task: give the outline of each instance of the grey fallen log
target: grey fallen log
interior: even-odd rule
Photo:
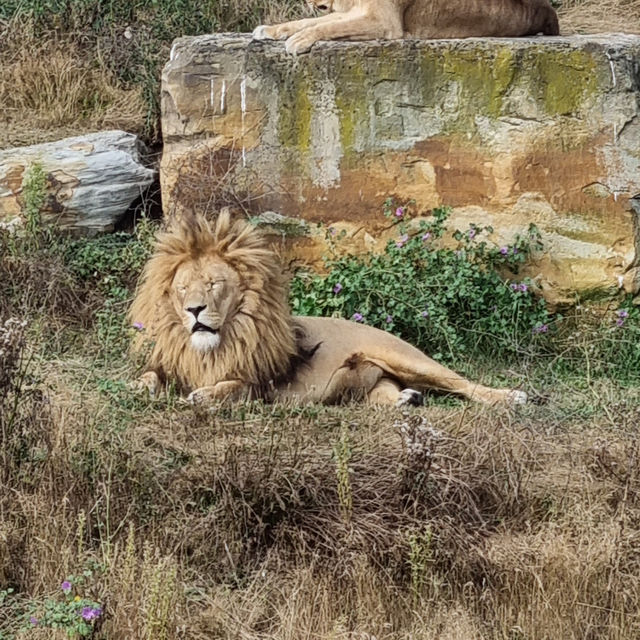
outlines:
[[[95,133],[44,144],[0,150],[0,222],[22,215],[24,204],[23,182],[31,166],[40,165],[46,174],[47,196],[43,211],[44,218],[57,222],[60,227],[88,233],[108,231],[155,180],[156,171],[143,164],[142,157],[145,148],[135,135],[116,130]]]

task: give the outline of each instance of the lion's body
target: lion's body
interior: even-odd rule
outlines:
[[[436,389],[457,393],[482,402],[525,401],[526,395],[506,389],[492,389],[469,381],[431,359],[411,345],[386,332],[339,318],[291,317],[286,300],[286,289],[278,262],[257,231],[244,222],[231,223],[227,213],[221,213],[213,227],[199,218],[159,237],[154,255],[147,265],[129,315],[134,326],[145,327],[134,343],[134,349],[141,350],[146,342],[152,343],[148,369],[140,383],[155,393],[162,382],[173,381],[195,402],[231,397],[252,396],[272,400],[335,403],[349,398],[389,404],[416,400],[419,395],[414,389]]]
[[[548,0],[313,0],[312,5],[330,10],[327,15],[268,26],[261,25],[254,30],[254,38],[259,39],[287,39],[286,48],[290,53],[301,53],[309,50],[316,41],[323,40],[346,39],[354,40],[416,38],[518,37],[538,34],[555,35],[559,33],[557,14]]]

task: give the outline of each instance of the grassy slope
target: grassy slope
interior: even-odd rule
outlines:
[[[63,638],[65,634],[29,624],[30,614],[42,621],[45,611],[64,612],[67,605],[59,584],[73,575],[72,592],[102,605],[104,612],[95,629],[94,638],[464,638],[632,638],[639,634],[640,575],[637,548],[640,531],[637,424],[640,392],[612,378],[592,375],[603,331],[569,336],[551,358],[513,362],[506,372],[489,356],[456,364],[486,381],[497,380],[547,394],[549,402],[512,411],[486,408],[451,399],[430,398],[427,406],[404,415],[396,411],[354,406],[295,408],[254,404],[220,407],[212,412],[185,406],[173,395],[152,402],[129,393],[125,385],[137,368],[126,356],[128,332],[123,316],[134,277],[145,258],[149,228],[142,224],[135,243],[120,235],[51,248],[52,243],[2,245],[0,315],[28,318],[24,345],[18,331],[0,336],[4,367],[0,374],[0,586],[16,589],[0,606],[0,639],[7,640],[25,623],[19,638]]]
[[[631,370],[616,379],[592,374],[602,333],[580,322],[549,359],[504,367],[484,358],[460,362],[458,367],[485,381],[519,385],[550,397],[547,405],[526,407],[516,413],[481,408],[450,399],[430,399],[428,407],[413,411],[404,432],[397,412],[358,407],[300,409],[254,405],[205,412],[182,406],[175,397],[150,402],[131,395],[123,385],[136,371],[125,355],[127,332],[121,320],[142,253],[122,260],[124,272],[113,275],[121,253],[111,245],[86,269],[69,273],[69,263],[54,254],[25,260],[2,245],[0,320],[12,315],[28,319],[27,337],[19,370],[8,375],[8,345],[20,346],[17,334],[4,343],[0,371],[0,638],[64,638],[67,634],[29,624],[30,607],[40,620],[45,604],[63,611],[62,579],[75,576],[74,594],[88,596],[105,607],[94,638],[398,638],[427,639],[630,638],[639,636],[640,570],[637,551],[640,529],[637,431],[639,395]],[[9,20],[9,42],[1,53],[0,101],[5,119],[0,145],[104,126],[122,126],[154,135],[153,96],[156,72],[172,34],[159,41],[145,31],[170,4],[127,3],[133,16],[102,23],[89,1],[74,3],[77,13],[64,11],[62,3],[47,3],[63,23],[47,22],[38,57],[24,53],[39,33],[30,20]],[[262,7],[224,24],[247,29],[273,7]],[[627,30],[633,28],[632,4],[622,2]],[[207,7],[236,11],[240,4],[212,3]],[[185,19],[199,20],[201,14],[184,4]],[[128,23],[134,24],[133,45],[122,34]],[[87,104],[81,96],[88,85],[95,98]],[[16,589],[3,601],[2,588]]]

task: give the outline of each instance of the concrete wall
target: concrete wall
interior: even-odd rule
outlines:
[[[162,80],[162,125],[165,144],[161,173],[164,203],[168,213],[190,203],[185,185],[196,182],[206,166],[223,166],[235,188],[253,194],[249,207],[256,212],[272,210],[289,217],[330,223],[347,231],[348,245],[356,251],[381,246],[389,235],[388,222],[381,214],[383,201],[392,195],[399,202],[414,200],[420,211],[443,205],[453,206],[453,225],[464,230],[470,222],[493,225],[492,242],[503,243],[534,221],[542,231],[546,250],[529,270],[549,299],[571,300],[576,290],[586,294],[610,293],[623,286],[634,293],[638,289],[636,231],[638,214],[630,199],[640,193],[640,37],[620,35],[575,37],[430,41],[336,42],[317,44],[310,53],[296,57],[286,54],[282,42],[253,42],[245,35],[222,34],[180,39],[174,45]],[[323,250],[322,233],[290,242],[293,254],[313,262]]]

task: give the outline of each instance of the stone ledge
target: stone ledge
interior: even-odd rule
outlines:
[[[534,222],[542,229],[546,250],[531,270],[550,299],[570,299],[575,291],[615,291],[620,285],[636,293],[637,249],[634,240],[637,217],[629,202],[640,190],[640,36],[610,35],[509,39],[417,40],[319,43],[307,54],[292,58],[280,42],[257,42],[240,33],[177,39],[162,77],[162,123],[165,145],[161,174],[164,201],[168,211],[194,201],[184,187],[207,162],[221,162],[238,188],[252,192],[255,211],[271,210],[312,221],[338,223],[354,234],[354,248],[358,248],[357,234],[384,243],[382,204],[387,197],[415,201],[422,210],[448,204],[454,208],[454,223],[462,229],[470,222],[493,225],[495,242],[502,243]],[[313,261],[322,247],[299,241],[291,244],[295,254]]]

